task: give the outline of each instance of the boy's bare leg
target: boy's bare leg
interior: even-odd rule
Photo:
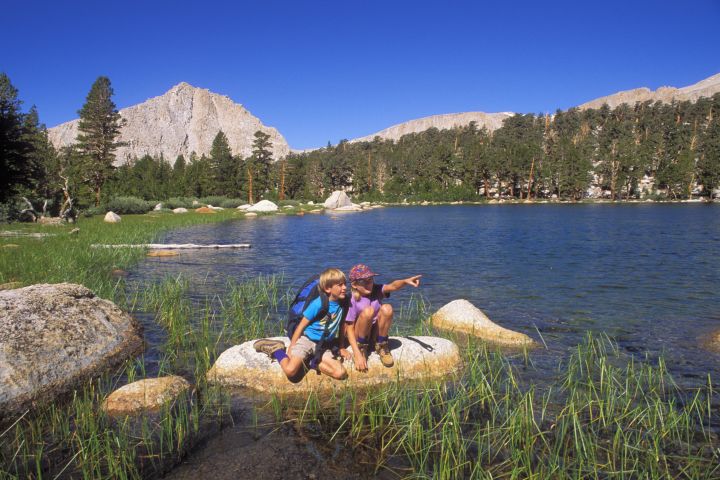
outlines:
[[[287,357],[282,359],[279,363],[283,371],[288,378],[292,377],[298,374],[302,367],[303,363],[303,359],[296,357]]]
[[[380,308],[378,314],[378,318],[377,322],[378,326],[378,334],[383,337],[387,337],[389,333],[392,323],[394,314],[392,305],[388,304],[383,304]]]
[[[347,378],[347,372],[344,367],[339,361],[332,358],[323,358],[318,366],[320,372],[335,379],[340,380]]]

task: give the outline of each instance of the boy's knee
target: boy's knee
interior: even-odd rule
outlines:
[[[369,307],[371,306],[365,308],[361,311],[361,315],[366,318],[371,318],[373,317],[375,312],[374,311],[373,307]]]
[[[336,370],[335,375],[333,375],[334,378],[338,380],[345,380],[348,376],[346,369],[342,366],[341,366]]]
[[[388,304],[382,304],[380,308],[379,313],[386,317],[392,317],[393,313],[393,309],[392,305]]]

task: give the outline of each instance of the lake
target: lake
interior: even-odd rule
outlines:
[[[394,207],[356,213],[292,216],[267,216],[189,228],[168,233],[162,241],[169,243],[251,243],[251,250],[182,251],[178,257],[148,259],[131,271],[130,282],[154,280],[181,274],[191,279],[192,290],[198,297],[223,291],[229,277],[239,279],[264,274],[283,274],[286,283],[296,286],[312,274],[333,265],[347,272],[354,263],[367,263],[380,274],[379,282],[423,273],[421,289],[403,289],[390,299],[397,307],[419,292],[434,310],[452,300],[465,297],[500,325],[526,333],[548,347],[533,354],[540,366],[552,367],[567,351],[582,341],[587,331],[608,333],[625,352],[652,358],[663,353],[673,374],[685,385],[705,384],[707,372],[718,378],[720,355],[699,348],[703,338],[720,327],[720,205],[690,204],[592,204],[542,205],[514,205]]]

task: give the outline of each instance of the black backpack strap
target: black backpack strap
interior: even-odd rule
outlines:
[[[320,340],[317,342],[313,358],[310,363],[311,368],[315,369],[317,374],[321,374],[318,368],[323,354],[326,349],[326,345],[330,322],[326,321],[324,330]],[[319,295],[321,302],[321,306],[314,321],[319,321],[328,315],[329,311],[329,299],[327,294],[321,290],[318,284]]]

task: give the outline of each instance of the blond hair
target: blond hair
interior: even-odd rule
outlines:
[[[320,288],[324,291],[329,288],[337,284],[346,283],[346,277],[344,273],[340,270],[336,268],[328,268],[320,274],[319,280],[319,284]]]

